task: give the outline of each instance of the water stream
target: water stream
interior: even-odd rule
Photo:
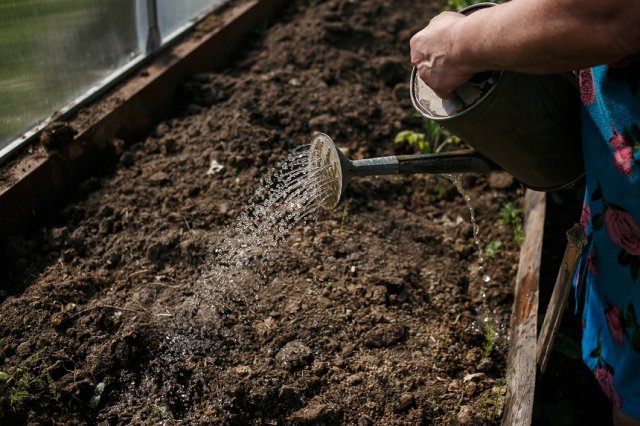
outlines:
[[[443,175],[453,183],[459,193],[463,198],[468,209],[472,226],[474,244],[476,248],[478,256],[478,270],[482,283],[486,284],[490,282],[492,278],[485,272],[485,262],[482,248],[479,237],[479,226],[475,214],[475,210],[471,202],[471,198],[466,192],[462,184],[462,173],[452,173]],[[496,324],[487,300],[487,296],[484,285],[481,285],[479,293],[482,299],[482,327],[484,331],[483,356],[488,357],[493,349],[494,345],[500,336],[498,330],[503,329],[502,325]]]
[[[469,211],[471,224],[472,224],[474,244],[476,248],[478,256],[479,273],[483,282],[487,283],[491,281],[491,277],[485,272],[484,264],[485,264],[482,247],[478,236],[479,232],[479,227],[476,220],[475,211],[471,202],[471,197],[466,192],[462,184],[462,173],[451,173],[443,175],[453,183],[459,193],[463,198]]]
[[[221,295],[226,295],[234,299],[247,299],[260,284],[269,277],[275,266],[274,260],[276,252],[296,224],[311,221],[327,198],[336,195],[331,193],[331,181],[334,177],[326,173],[327,166],[320,164],[308,145],[304,145],[292,152],[285,161],[280,162],[261,179],[257,189],[250,198],[247,206],[239,215],[233,224],[227,226],[212,252],[211,266],[203,275],[205,291],[210,297],[204,296],[205,299],[213,300]]]

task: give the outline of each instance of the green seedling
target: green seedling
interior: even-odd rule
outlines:
[[[462,141],[434,121],[428,119],[423,121],[423,126],[424,132],[417,132],[410,130],[404,130],[398,133],[394,139],[395,144],[407,144],[416,148],[419,153],[424,154],[428,154],[434,152],[441,152],[447,145],[454,144],[458,144]]]
[[[24,401],[39,384],[38,377],[33,376],[28,369],[22,369],[14,375],[14,384],[9,391],[9,398],[8,398],[10,406],[15,409],[21,406]]]
[[[5,388],[0,395],[0,412],[3,406],[8,406],[15,410],[22,408],[28,399],[41,392],[46,392],[54,402],[60,404],[60,395],[54,382],[49,373],[46,369],[38,352],[27,359],[11,374],[4,371],[0,372],[0,382]]]
[[[493,322],[486,301],[483,304],[483,315],[484,337],[482,348],[483,352],[483,357],[489,357],[494,347],[496,340],[497,334],[494,328]]]
[[[397,144],[407,144],[416,147],[419,152],[423,154],[427,154],[432,152],[431,147],[424,133],[420,133],[408,130],[403,130],[397,134],[393,141]]]
[[[499,240],[492,240],[486,247],[485,252],[485,256],[490,258],[494,257],[498,254],[499,250],[503,243]]]
[[[503,206],[500,212],[499,222],[511,226],[513,230],[513,237],[516,244],[520,246],[524,241],[524,232],[523,228],[521,214],[522,216],[522,210],[518,208],[517,209],[511,201]]]
[[[447,146],[453,144],[460,144],[461,142],[460,138],[452,134],[433,120],[424,120],[423,125],[428,139],[432,144],[433,152],[440,152]]]
[[[151,408],[151,412],[153,416],[161,419],[164,420],[168,418],[168,408],[160,405],[153,404]]]
[[[89,402],[89,406],[93,409],[97,409],[100,403],[102,395],[105,389],[105,382],[101,382],[97,384],[97,385],[91,398]]]

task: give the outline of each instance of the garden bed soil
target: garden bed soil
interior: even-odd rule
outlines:
[[[392,143],[399,130],[422,128],[408,97],[408,40],[441,6],[409,1],[328,1],[322,2],[295,1],[287,7],[276,22],[253,33],[223,72],[198,75],[183,85],[174,116],[159,124],[145,139],[113,142],[119,161],[106,175],[91,178],[70,191],[68,203],[34,234],[6,236],[4,243],[0,321],[0,384],[0,423],[30,423],[181,424],[498,424],[503,409],[509,316],[519,251],[511,226],[499,223],[500,209],[510,202],[521,205],[522,189],[506,174],[466,175],[463,180],[475,208],[483,246],[494,239],[503,242],[495,257],[485,257],[490,283],[482,283],[467,206],[452,184],[442,177],[421,175],[352,179],[339,208],[293,227],[288,239],[270,255],[273,260],[262,277],[230,287],[212,286],[203,277],[215,264],[214,247],[247,204],[248,194],[259,185],[257,180],[296,147],[307,143],[315,130],[327,133],[353,158],[413,152],[411,148]],[[213,159],[224,167],[220,172],[209,172]],[[490,333],[482,326],[488,313]]]

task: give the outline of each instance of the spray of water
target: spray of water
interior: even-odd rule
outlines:
[[[471,224],[472,224],[474,244],[478,254],[479,273],[481,274],[481,278],[484,283],[488,283],[491,279],[489,275],[485,273],[483,252],[480,241],[478,236],[479,232],[479,227],[476,220],[475,211],[471,202],[471,197],[466,192],[462,184],[462,174],[458,173],[452,173],[443,175],[452,182],[461,196],[462,196],[469,211]]]
[[[461,196],[462,196],[469,211],[473,232],[473,239],[478,255],[478,268],[482,282],[486,284],[491,281],[490,275],[486,274],[484,266],[485,262],[482,249],[478,235],[479,233],[479,228],[475,214],[475,210],[471,202],[471,198],[466,192],[462,184],[462,174],[458,173],[444,174],[454,185]],[[496,341],[499,337],[498,330],[504,328],[499,324],[495,324],[493,317],[486,298],[486,291],[481,286],[480,293],[482,300],[482,321],[485,337],[483,352],[483,356],[489,356]]]
[[[212,302],[226,296],[232,300],[248,303],[248,299],[256,295],[255,289],[269,277],[275,265],[274,256],[295,225],[301,222],[305,223],[314,220],[318,211],[329,197],[335,196],[332,192],[334,175],[327,173],[328,165],[324,164],[309,145],[304,145],[293,151],[286,160],[279,163],[261,179],[257,189],[250,198],[246,208],[236,219],[235,223],[226,227],[221,238],[214,246],[208,268],[202,276],[203,288],[201,295],[201,302]]]

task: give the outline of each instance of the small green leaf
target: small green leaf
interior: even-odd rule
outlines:
[[[487,246],[485,250],[485,255],[488,257],[492,257],[496,256],[498,252],[500,247],[502,246],[502,242],[499,240],[495,240],[490,242]]]
[[[91,408],[95,410],[99,406],[101,398],[106,386],[104,382],[99,382],[101,383],[98,383],[90,400],[89,404]]]
[[[410,134],[410,131],[406,130],[400,132],[395,136],[394,141],[396,144],[405,143],[409,134]]]
[[[6,372],[2,371],[0,371],[0,381],[4,381],[8,380],[9,376]]]

